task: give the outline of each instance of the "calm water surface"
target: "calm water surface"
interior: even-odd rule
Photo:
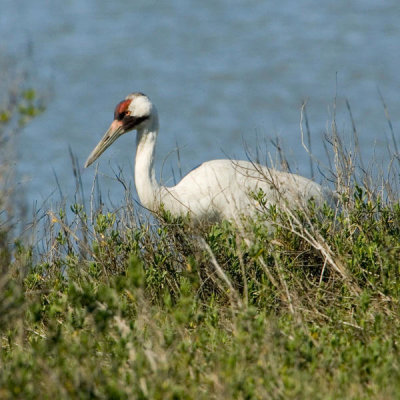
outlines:
[[[55,172],[65,195],[72,200],[75,188],[68,150],[69,145],[82,163],[110,124],[115,104],[132,91],[142,91],[148,95],[158,107],[161,127],[157,152],[157,171],[163,170],[163,181],[173,184],[172,169],[177,170],[177,156],[166,157],[178,144],[180,148],[181,168],[184,173],[205,160],[224,157],[246,158],[243,141],[254,150],[258,140],[264,154],[275,151],[268,140],[279,135],[294,170],[309,176],[308,157],[301,145],[299,124],[301,103],[306,98],[315,156],[325,159],[321,138],[331,122],[333,98],[337,95],[339,131],[352,132],[343,100],[349,99],[360,136],[360,143],[366,162],[373,157],[384,158],[389,131],[378,92],[378,88],[388,104],[395,133],[400,131],[400,2],[396,0],[338,0],[334,2],[283,0],[279,2],[230,0],[194,2],[179,0],[168,2],[145,0],[139,1],[74,0],[54,1],[2,0],[0,19],[0,52],[19,57],[31,49],[29,66],[41,87],[52,89],[46,111],[25,128],[19,140],[19,178],[30,204],[40,203],[55,190]],[[101,188],[118,204],[123,195],[123,187],[112,178],[120,166],[129,180],[133,177],[134,133],[121,137],[100,159]],[[89,194],[94,170],[83,170],[83,182]]]

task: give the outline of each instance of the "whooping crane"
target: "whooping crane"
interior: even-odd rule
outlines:
[[[159,128],[158,112],[147,96],[141,93],[132,93],[116,106],[113,121],[104,136],[93,150],[85,163],[85,167],[91,165],[117,138],[131,130],[137,130],[135,170],[135,185],[141,203],[150,210],[156,212],[160,209],[161,205],[175,216],[189,214],[194,221],[236,220],[241,217],[254,215],[259,205],[254,196],[261,189],[265,195],[266,205],[284,205],[290,208],[304,207],[312,197],[319,205],[326,201],[332,203],[333,196],[331,191],[308,179],[299,175],[280,171],[247,161],[241,161],[225,159],[207,161],[186,175],[176,186],[168,187],[160,185],[155,178],[154,164],[156,140]]]

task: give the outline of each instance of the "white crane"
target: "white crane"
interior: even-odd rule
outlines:
[[[266,206],[275,204],[293,208],[303,207],[311,197],[319,204],[332,201],[332,192],[316,183],[299,175],[279,171],[250,162],[224,159],[205,162],[185,176],[176,186],[168,187],[160,185],[155,178],[154,163],[156,141],[159,128],[158,112],[147,96],[141,93],[132,93],[116,106],[113,121],[104,136],[90,154],[85,164],[88,168],[118,137],[131,130],[137,130],[135,170],[135,183],[140,202],[151,211],[157,212],[162,205],[175,216],[190,214],[194,221],[230,219],[235,221],[242,216],[253,216],[260,204],[255,198],[255,194],[262,190],[266,201]]]

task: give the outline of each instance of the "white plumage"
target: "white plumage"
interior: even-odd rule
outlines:
[[[259,207],[254,195],[261,189],[265,195],[266,205],[279,205],[291,208],[304,207],[312,197],[318,204],[332,201],[332,192],[308,179],[298,175],[279,171],[246,161],[224,160],[216,160],[205,162],[185,176],[176,186],[170,187],[161,186],[155,178],[154,161],[156,141],[159,127],[157,110],[146,95],[134,92],[116,106],[113,121],[109,129],[87,159],[85,168],[92,163],[120,136],[130,130],[137,130],[137,139],[135,167],[135,184],[140,201],[147,209],[157,212],[162,204],[174,216],[190,214],[194,221],[230,219],[235,221],[242,216],[253,216]]]

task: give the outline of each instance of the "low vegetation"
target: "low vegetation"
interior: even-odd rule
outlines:
[[[400,329],[399,301],[400,289],[400,208],[396,183],[398,179],[398,154],[393,155],[389,173],[374,186],[370,174],[356,164],[354,155],[343,147],[333,123],[328,141],[333,153],[331,179],[339,192],[337,208],[318,208],[311,202],[306,210],[291,211],[284,208],[265,208],[262,193],[256,194],[262,211],[257,221],[247,221],[240,227],[224,222],[211,226],[193,227],[187,219],[174,219],[166,213],[155,218],[143,215],[127,194],[126,206],[118,210],[88,210],[84,204],[73,204],[67,209],[46,212],[34,247],[22,238],[14,240],[14,231],[3,213],[0,232],[0,399],[38,399],[259,399],[263,398],[284,399],[380,399],[397,398],[400,387],[400,358],[398,336]],[[2,203],[7,200],[3,190]]]

